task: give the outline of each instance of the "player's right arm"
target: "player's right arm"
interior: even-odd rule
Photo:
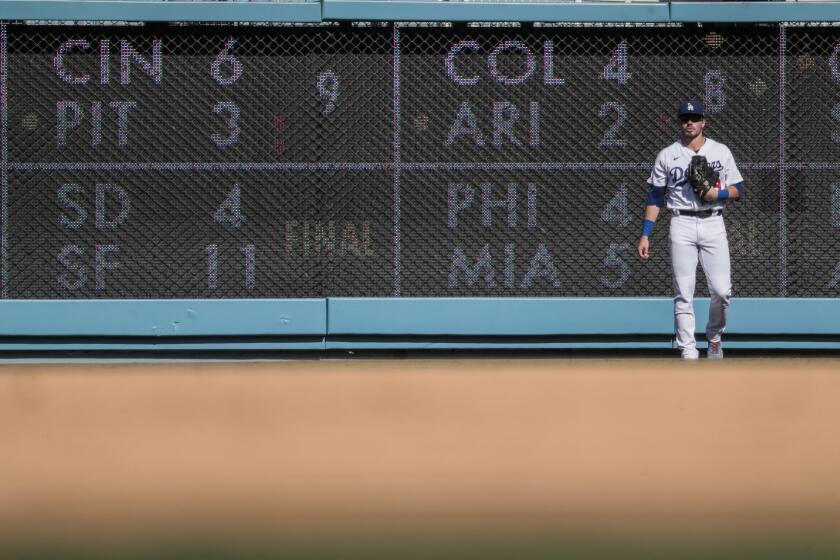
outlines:
[[[665,204],[665,193],[667,184],[668,172],[666,162],[666,150],[662,150],[657,156],[650,176],[648,180],[649,187],[644,215],[642,234],[637,245],[637,249],[639,256],[643,259],[649,259],[649,238],[659,214],[660,210]]]
[[[644,229],[637,245],[637,249],[639,256],[643,259],[649,259],[649,238],[650,232]],[[658,217],[661,208],[656,204],[646,206],[644,216],[644,223],[654,224]]]

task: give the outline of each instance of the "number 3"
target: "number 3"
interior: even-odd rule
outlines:
[[[222,115],[222,113],[228,113],[225,119],[225,123],[228,129],[228,134],[224,135],[219,133],[213,133],[211,137],[215,144],[219,147],[227,147],[233,145],[237,141],[240,131],[238,123],[240,115],[240,111],[237,105],[232,102],[218,102],[213,107],[213,113],[217,115]]]

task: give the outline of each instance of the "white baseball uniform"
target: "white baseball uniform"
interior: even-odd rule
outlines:
[[[665,188],[665,204],[672,214],[669,233],[673,273],[673,281],[676,343],[682,351],[696,351],[695,330],[695,318],[693,303],[698,257],[705,273],[710,294],[710,307],[706,335],[708,341],[719,341],[726,326],[728,309],[732,291],[728,242],[722,212],[725,205],[723,201],[704,202],[699,199],[686,178],[687,170],[693,155],[703,155],[719,174],[721,185],[728,187],[743,181],[730,150],[722,144],[706,137],[704,145],[695,153],[678,140],[658,153],[648,184]],[[679,215],[680,210],[696,211],[717,210],[707,217]]]

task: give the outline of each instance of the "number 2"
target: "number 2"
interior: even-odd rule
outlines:
[[[623,104],[611,101],[603,103],[599,109],[598,115],[603,118],[608,116],[612,112],[616,112],[616,118],[612,124],[605,133],[600,145],[602,147],[621,147],[625,146],[625,140],[617,138],[617,134],[624,124],[626,120],[626,109]]]

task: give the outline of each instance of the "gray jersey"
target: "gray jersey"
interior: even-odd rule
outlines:
[[[723,201],[701,202],[686,179],[687,169],[693,155],[703,155],[720,175],[721,186],[729,186],[742,182],[743,179],[727,146],[706,137],[705,142],[698,152],[694,152],[678,141],[665,148],[657,155],[653,169],[647,182],[655,187],[666,187],[665,199],[667,209],[696,210],[711,208],[718,209],[724,206]]]

